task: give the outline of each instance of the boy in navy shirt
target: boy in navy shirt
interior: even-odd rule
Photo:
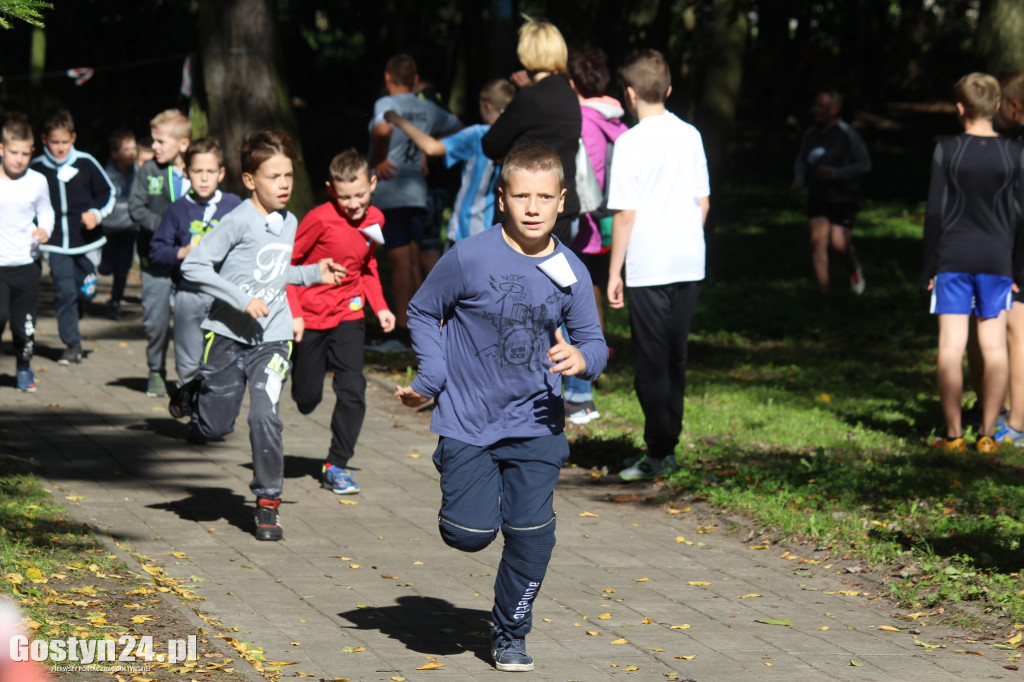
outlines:
[[[955,86],[956,104],[965,133],[939,143],[934,151],[925,222],[923,283],[931,293],[931,312],[938,316],[939,336],[937,365],[939,390],[946,426],[945,440],[938,443],[948,451],[960,452],[966,449],[961,418],[962,364],[971,315],[977,318],[977,336],[983,360],[982,421],[976,446],[980,453],[993,453],[999,448],[994,436],[998,413],[1008,382],[1007,312],[1012,306],[1014,283],[1013,251],[1024,187],[1021,177],[1024,161],[1020,145],[996,134],[992,123],[1001,99],[998,81],[988,74],[972,73],[960,79]]]
[[[526,671],[534,669],[523,640],[532,627],[532,606],[541,585],[555,543],[554,488],[568,454],[561,389],[562,377],[577,375],[590,380],[598,378],[607,361],[607,346],[601,331],[589,273],[575,255],[551,234],[566,197],[563,167],[556,151],[531,143],[514,148],[506,157],[498,199],[506,220],[500,229],[488,230],[455,244],[440,260],[410,303],[409,316],[413,345],[419,359],[419,374],[410,386],[397,386],[395,395],[412,408],[436,399],[431,430],[441,436],[433,460],[441,475],[443,499],[439,517],[440,535],[448,545],[470,553],[487,547],[501,529],[505,542],[496,578],[491,651],[498,671]],[[566,343],[559,329],[564,324],[576,346]]]

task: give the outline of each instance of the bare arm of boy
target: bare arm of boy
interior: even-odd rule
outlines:
[[[621,210],[615,212],[613,219],[612,244],[610,256],[609,277],[607,292],[610,307],[618,309],[624,307],[624,286],[622,275],[627,247],[632,229],[635,221],[635,210]]]
[[[396,167],[387,156],[393,128],[390,123],[379,123],[372,129],[371,150],[371,165],[375,170],[378,179],[390,180],[394,177]]]
[[[702,215],[702,225],[703,227],[706,223],[710,208],[710,199],[708,195],[704,197],[700,197],[698,200]]]
[[[548,371],[553,374],[560,373],[564,376],[573,376],[585,371],[587,366],[586,361],[581,352],[575,347],[565,341],[560,329],[555,329],[555,344],[547,352],[547,357],[550,362],[555,363]]]
[[[402,130],[413,142],[416,146],[429,156],[441,156],[445,155],[447,150],[446,146],[443,142],[419,129],[406,119],[392,109],[383,114],[386,121]]]

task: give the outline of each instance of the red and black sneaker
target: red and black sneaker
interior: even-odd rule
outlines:
[[[257,539],[263,541],[279,541],[283,539],[283,530],[279,522],[278,508],[280,504],[280,499],[272,499],[258,498],[255,516],[255,529],[254,534]]]

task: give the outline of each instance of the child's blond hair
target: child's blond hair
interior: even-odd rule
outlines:
[[[168,109],[155,116],[150,122],[151,129],[166,128],[172,137],[180,140],[182,139],[191,140],[192,136],[192,128],[191,123],[187,117],[178,109]]]
[[[522,15],[527,21],[520,29],[517,50],[517,57],[524,67],[531,72],[565,73],[567,67],[568,49],[562,34],[553,24],[545,21],[535,20],[526,15]]]
[[[990,120],[994,118],[1000,101],[1001,93],[999,82],[992,76],[985,73],[973,72],[959,79],[954,88],[956,102],[962,105],[964,109],[964,118],[970,120],[986,119]]]
[[[354,182],[363,174],[369,180],[369,166],[364,156],[358,153],[353,147],[338,154],[332,159],[329,169],[330,181],[335,182]]]
[[[506,79],[495,79],[485,84],[481,90],[480,95],[480,99],[491,104],[495,110],[501,112],[506,108],[515,96],[516,92],[514,85]]]

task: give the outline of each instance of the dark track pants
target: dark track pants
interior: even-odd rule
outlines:
[[[201,385],[195,396],[193,419],[202,435],[207,438],[219,438],[233,431],[235,420],[239,414],[247,385],[250,399],[248,420],[254,475],[249,487],[257,498],[279,499],[282,491],[284,469],[283,424],[279,416],[279,397],[291,365],[289,358],[292,344],[286,341],[267,343],[251,346],[208,332],[204,360],[200,369]]]
[[[10,321],[14,352],[18,367],[28,367],[33,356],[37,293],[41,270],[40,261],[24,265],[0,267],[0,338],[7,322]]]
[[[332,386],[336,399],[331,421],[331,441],[326,461],[335,466],[345,469],[354,453],[354,448],[362,426],[366,409],[365,393],[366,385],[363,368],[365,333],[363,320],[341,321],[336,328],[324,330],[305,329],[302,341],[295,345],[291,386],[292,396],[302,414],[307,414],[313,411],[323,398],[324,379],[327,371],[333,372]]]
[[[688,337],[701,286],[701,282],[680,282],[666,285],[627,288],[631,329],[634,348],[634,387],[645,417],[644,438],[650,457],[659,458],[674,454],[682,428],[686,376]]]
[[[488,446],[477,446],[442,436],[432,459],[441,475],[442,505],[438,516],[441,537],[448,545],[467,552],[479,551],[489,545],[500,529],[505,541],[494,587],[495,599],[492,614],[495,628],[517,639],[525,638],[532,628],[532,606],[543,580],[555,542],[555,521],[553,507],[553,492],[562,466],[568,458],[569,450],[565,435],[503,440]]]
[[[87,254],[70,255],[61,253],[49,252],[48,260],[52,277],[55,296],[55,313],[57,318],[59,335],[63,343],[70,348],[80,348],[83,343],[79,327],[80,308],[95,296],[95,268]],[[85,288],[90,277],[93,283],[91,296]]]

